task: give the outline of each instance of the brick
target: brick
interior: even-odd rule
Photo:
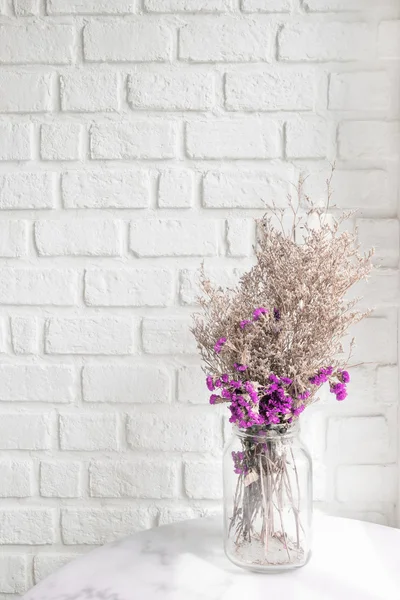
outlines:
[[[349,394],[351,401],[348,405],[350,411],[353,405],[357,408],[371,406],[376,407],[375,397],[376,377],[376,371],[374,366],[366,365],[351,368],[351,389],[349,386]],[[344,403],[338,403],[338,407],[340,411],[344,408]]]
[[[60,123],[56,124],[46,124],[41,126],[40,147],[40,152],[42,160],[77,160],[81,158],[81,146],[84,130],[82,125],[74,123]]]
[[[387,466],[379,465],[343,465],[338,468],[337,477],[337,497],[340,502],[349,502],[366,504],[388,502],[395,502],[397,491],[396,465]]]
[[[213,256],[217,254],[217,239],[216,222],[209,220],[157,220],[153,218],[152,220],[132,221],[130,229],[130,249],[137,257],[182,256]]]
[[[123,21],[92,21],[84,27],[84,56],[87,61],[98,62],[145,62],[149,61],[164,62],[170,59],[172,44],[171,32],[158,22],[152,22],[143,19],[137,22]]]
[[[364,251],[368,251],[371,247],[375,248],[375,256],[373,260],[380,266],[385,266],[389,267],[398,265],[399,255],[399,244],[400,240],[399,227],[399,223],[397,219],[357,219],[356,223],[358,230],[358,234],[359,240]]]
[[[229,11],[232,7],[232,0],[151,0],[144,0],[144,9],[150,12],[165,13],[175,12],[192,13],[200,12],[203,13],[209,13]]]
[[[244,110],[253,111],[287,111],[291,110],[302,111],[312,110],[314,105],[315,72],[308,70],[289,69],[269,71],[264,69],[261,73],[227,73],[225,80],[225,106],[227,110],[240,111]]]
[[[176,147],[176,132],[174,124],[168,121],[162,122],[137,121],[129,123],[109,123],[91,127],[90,138],[91,158],[96,159],[166,159],[175,157]]]
[[[182,304],[188,304],[193,305],[198,304],[198,299],[201,294],[201,289],[199,285],[199,279],[200,273],[198,269],[185,269],[180,272],[180,281],[179,290],[180,300]],[[225,288],[234,288],[237,284],[241,276],[244,272],[244,269],[240,268],[212,267],[205,270],[207,277],[209,278],[213,285]]]
[[[68,208],[146,208],[149,204],[149,179],[146,171],[123,170],[119,171],[102,169],[89,171],[71,171],[62,175],[62,191],[64,206]]]
[[[400,282],[399,271],[396,269],[385,269],[375,269],[369,279],[355,286],[352,290],[351,297],[361,297],[360,306],[364,307],[368,310],[371,305],[376,308],[383,307],[394,307],[399,305],[400,299]]]
[[[0,87],[2,91],[0,98],[0,112],[6,113],[41,112],[45,112],[51,110],[52,94],[52,85],[53,75],[48,73],[42,74],[30,73],[2,70],[0,73]]]
[[[51,423],[48,415],[11,413],[2,415],[0,426],[0,449],[5,450],[48,450],[51,446]]]
[[[78,462],[66,461],[58,461],[57,462],[43,461],[40,464],[40,494],[42,497],[55,498],[73,498],[81,496],[82,491],[81,484],[82,464]]]
[[[45,350],[47,354],[66,354],[123,355],[132,353],[133,341],[132,324],[130,318],[116,317],[87,317],[85,318],[52,318],[47,321],[45,332]]]
[[[69,414],[60,415],[60,446],[62,450],[97,451],[97,450],[110,451],[119,450],[118,431],[118,425],[116,415],[109,413],[82,413],[80,414],[73,413]]]
[[[265,208],[273,199],[278,207],[286,206],[290,177],[286,168],[286,174],[277,172],[266,173],[265,171],[255,171],[251,172],[245,171],[208,171],[203,180],[203,203],[206,208]]]
[[[49,24],[28,22],[30,23],[25,25],[3,24],[0,25],[0,64],[67,64],[72,62],[75,39],[74,28],[70,25],[53,23]]]
[[[178,479],[177,474],[177,465],[170,461],[161,460],[138,460],[132,461],[110,461],[94,462],[90,465],[89,474],[90,497],[107,498],[173,498],[176,492]]]
[[[365,416],[337,418],[331,418],[328,423],[327,440],[327,447],[330,454],[335,457],[335,462],[346,464],[377,464],[394,462],[396,459],[396,449],[392,446],[391,441],[392,433],[389,428],[388,422],[384,416],[376,415],[378,416]]]
[[[122,236],[121,222],[101,219],[75,219],[68,221],[36,221],[35,226],[35,239],[38,252],[40,256],[117,256],[121,255]]]
[[[28,237],[27,221],[9,220],[2,220],[0,223],[0,257],[5,258],[14,258],[25,257],[28,250],[27,245]]]
[[[192,507],[186,506],[178,507],[164,507],[160,509],[159,518],[159,526],[167,525],[184,521],[197,518],[202,515],[200,510]]]
[[[190,330],[191,323],[186,318],[166,318],[162,319],[150,318],[146,318],[143,322],[142,332],[144,352],[151,354],[193,354],[197,351],[194,337]]]
[[[65,553],[59,554],[41,553],[33,557],[33,575],[35,584],[51,575],[57,571],[62,567],[71,561],[80,556],[79,554]]]
[[[17,316],[11,318],[11,333],[13,350],[15,354],[33,354],[37,353],[38,347],[38,323],[36,317],[26,316]]]
[[[384,21],[380,23],[378,33],[378,52],[380,57],[386,59],[400,59],[400,20],[394,20],[392,21]]]
[[[178,401],[191,404],[208,404],[210,394],[207,390],[205,380],[206,376],[201,367],[199,366],[184,366],[178,369]]]
[[[114,0],[110,3],[109,0],[69,0],[67,4],[64,0],[47,0],[46,9],[48,15],[71,14],[97,14],[101,15],[106,14],[111,14],[120,15],[129,14],[135,11],[136,0]]]
[[[13,5],[14,3],[14,12],[17,17],[34,16],[39,13],[39,0],[14,0]]]
[[[389,364],[396,364],[398,355],[396,333],[397,323],[396,319],[384,317],[375,317],[365,319],[362,324],[357,327],[355,332],[356,342],[354,353],[352,357],[352,362],[384,363]]]
[[[305,11],[310,12],[334,12],[361,11],[372,7],[376,7],[374,0],[305,0],[303,6]]]
[[[340,157],[344,159],[390,159],[399,155],[398,147],[399,139],[399,126],[397,122],[361,121],[348,121],[340,124],[338,131],[338,145]]]
[[[77,273],[71,270],[39,269],[2,268],[0,271],[0,305],[45,305],[68,306],[76,304],[77,298],[77,286],[78,284]]]
[[[101,365],[88,365],[83,368],[82,379],[83,398],[85,402],[100,403],[139,403],[148,404],[169,402],[171,382],[167,371],[162,368],[148,365],[132,366],[103,364]]]
[[[267,2],[264,0],[241,0],[241,8],[243,12],[248,13],[275,13],[280,12],[285,13],[291,11],[291,4],[290,0],[268,0]]]
[[[387,73],[382,71],[370,72],[333,73],[330,75],[329,88],[329,109],[334,110],[356,111],[375,110],[387,110],[390,106],[390,100],[392,89],[391,83]]]
[[[396,200],[393,195],[393,187],[390,182],[388,175],[384,170],[339,170],[338,168],[335,172],[332,184],[334,195],[333,202],[341,209],[357,210],[357,215],[362,216],[366,213],[372,212],[378,216],[392,216],[396,210]],[[325,194],[327,173],[324,168],[317,173],[312,173],[305,183],[305,191],[312,197],[320,195],[323,190]]]
[[[194,182],[193,172],[185,169],[171,169],[162,172],[159,179],[158,198],[158,206],[161,208],[190,208],[193,204]]]
[[[173,287],[173,273],[167,269],[141,269],[106,269],[88,270],[85,274],[85,303],[90,306],[167,306],[171,303]]]
[[[184,463],[184,486],[186,494],[189,498],[198,499],[221,499],[223,495],[222,486],[222,465],[219,463],[213,463],[201,461],[194,461]]]
[[[328,136],[328,123],[323,119],[317,118],[301,119],[297,119],[286,123],[286,152],[287,158],[305,159],[308,158],[324,158],[327,156]]]
[[[232,121],[209,121],[205,122],[199,121],[188,124],[186,130],[186,148],[189,158],[208,159],[247,159],[276,158],[281,155],[281,149],[280,130],[278,125],[271,121],[262,121],[256,118],[250,117],[244,120]]]
[[[119,109],[120,105],[119,99],[121,91],[121,86],[119,74],[114,72],[98,72],[74,71],[74,72],[62,75],[60,79],[61,95],[61,109],[64,111],[90,112],[103,111],[115,111]]]
[[[24,172],[14,173],[0,174],[0,209],[8,210],[47,209],[54,207],[55,180],[55,174],[51,173],[30,173]]]
[[[232,17],[216,19],[206,19],[189,23],[180,29],[179,48],[179,59],[194,62],[247,62],[270,61],[272,53],[273,36],[272,29],[265,23],[260,23],[256,20],[248,19],[239,21]],[[207,40],[206,45],[203,40]]]
[[[213,106],[215,93],[214,73],[178,69],[172,69],[152,71],[146,69],[137,71],[128,77],[128,101],[132,109],[165,110],[181,110],[185,111],[196,110],[208,110]]]
[[[376,400],[378,404],[396,405],[399,401],[399,388],[398,367],[391,365],[379,365],[377,369],[376,378]]]
[[[27,125],[19,124],[15,125],[7,123],[9,124],[0,124],[0,161],[28,160],[32,157],[31,146],[31,134],[32,130],[31,125]]]
[[[32,484],[33,474],[31,462],[26,461],[3,460],[0,463],[0,476],[2,481],[2,485],[0,491],[0,497],[3,498],[11,497],[18,498],[26,498],[32,496]]]
[[[61,525],[63,542],[67,545],[74,545],[78,544],[87,545],[98,545],[107,543],[133,533],[150,527],[151,523],[150,518],[149,511],[135,508],[123,508],[112,507],[108,508],[94,508],[80,509],[70,508],[62,510]]]
[[[227,229],[226,233],[227,245],[227,252],[228,256],[241,257],[251,256],[254,252],[255,238],[255,224],[254,219],[243,219],[235,218],[227,220]]]
[[[291,61],[295,62],[304,61],[324,62],[331,61],[337,62],[358,60],[363,61],[374,58],[376,29],[368,23],[329,22],[331,23],[307,23],[303,22],[299,24],[288,24],[284,26],[279,35],[279,59],[285,61]]]
[[[4,545],[22,544],[27,545],[43,545],[50,544],[55,542],[55,511],[51,509],[34,508],[30,507],[28,508],[18,508],[12,509],[4,508],[0,510],[0,543]]]
[[[28,558],[29,557],[17,554],[3,554],[0,558],[0,592],[8,594],[23,593],[25,592],[28,586]]]
[[[189,451],[202,452],[210,452],[220,445],[220,435],[218,429],[218,422],[208,409],[200,411],[194,407],[186,408],[170,407],[161,411],[158,406],[156,410],[137,411],[127,418],[127,440],[130,447],[135,450],[152,450],[185,452]]]

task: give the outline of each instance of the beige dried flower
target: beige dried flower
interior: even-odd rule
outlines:
[[[313,386],[310,382],[321,370],[331,366],[330,385],[334,387],[333,376],[340,380],[340,374],[349,362],[349,356],[344,356],[343,341],[350,327],[368,314],[356,309],[357,300],[346,300],[349,289],[359,281],[367,278],[371,270],[372,250],[366,254],[361,254],[356,232],[343,230],[343,223],[351,214],[343,214],[338,219],[329,214],[331,195],[331,178],[327,182],[327,205],[321,209],[303,191],[304,178],[298,182],[296,198],[288,197],[288,209],[292,217],[290,227],[285,222],[287,214],[275,208],[258,222],[258,241],[255,266],[242,276],[235,290],[224,290],[211,284],[202,269],[200,281],[203,294],[199,300],[203,310],[203,315],[195,315],[193,330],[207,373],[212,377],[209,387],[213,389],[216,380],[222,377],[250,382],[260,398],[271,382],[270,376],[290,378],[291,383],[286,385],[285,392],[293,401],[293,408],[308,405],[313,399],[320,385],[318,378]],[[262,308],[268,311],[253,315],[256,308]],[[230,402],[232,397],[228,392],[224,400]],[[220,344],[216,346],[221,339],[226,341]],[[255,409],[256,401],[250,404]],[[289,417],[280,415],[281,420]]]

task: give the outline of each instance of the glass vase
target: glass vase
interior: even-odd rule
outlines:
[[[305,565],[310,557],[312,512],[312,464],[309,452],[299,437],[298,421],[288,426],[275,425],[266,430],[255,427],[243,430],[236,428],[224,451],[224,543],[226,556],[236,565],[255,572],[271,572],[297,568]]]

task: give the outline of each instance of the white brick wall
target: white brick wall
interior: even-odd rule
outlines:
[[[337,163],[334,201],[340,209],[357,209],[355,220],[363,246],[375,245],[378,272],[359,290],[377,310],[356,332],[359,342],[353,360],[369,363],[354,370],[349,399],[340,404],[327,397],[304,417],[303,429],[315,459],[316,502],[332,512],[394,525],[398,517],[398,387],[399,231],[398,211],[400,19],[397,0],[32,0],[0,1],[0,451],[0,600],[19,593],[89,547],[140,529],[219,511],[221,492],[220,463],[223,438],[229,431],[218,410],[207,406],[207,396],[193,340],[188,330],[189,314],[196,306],[196,271],[202,259],[211,278],[231,287],[253,260],[254,219],[274,202],[281,207],[300,171],[310,172],[306,190],[320,198],[331,160]]]

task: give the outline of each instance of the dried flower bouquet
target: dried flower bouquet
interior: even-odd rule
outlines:
[[[303,410],[316,400],[319,389],[326,383],[338,401],[345,400],[350,377],[347,369],[354,340],[350,342],[350,352],[344,353],[343,340],[350,327],[368,314],[355,309],[359,299],[347,300],[347,293],[352,286],[370,275],[372,251],[361,255],[356,232],[345,231],[342,225],[351,213],[335,218],[329,213],[331,196],[331,178],[327,182],[327,203],[322,209],[303,193],[304,180],[300,179],[295,199],[288,197],[288,211],[291,216],[290,228],[285,227],[286,211],[275,208],[258,222],[258,241],[255,266],[242,277],[235,290],[224,290],[211,284],[202,270],[201,279],[203,315],[194,315],[193,332],[204,363],[211,404],[228,403],[230,422],[236,426],[241,442],[240,450],[232,452],[232,468],[237,477],[228,533],[239,554],[256,541],[261,549],[248,561],[263,565],[304,564],[303,527],[300,516],[301,491],[290,433]],[[291,536],[285,524],[289,512],[292,516],[293,528]]]

